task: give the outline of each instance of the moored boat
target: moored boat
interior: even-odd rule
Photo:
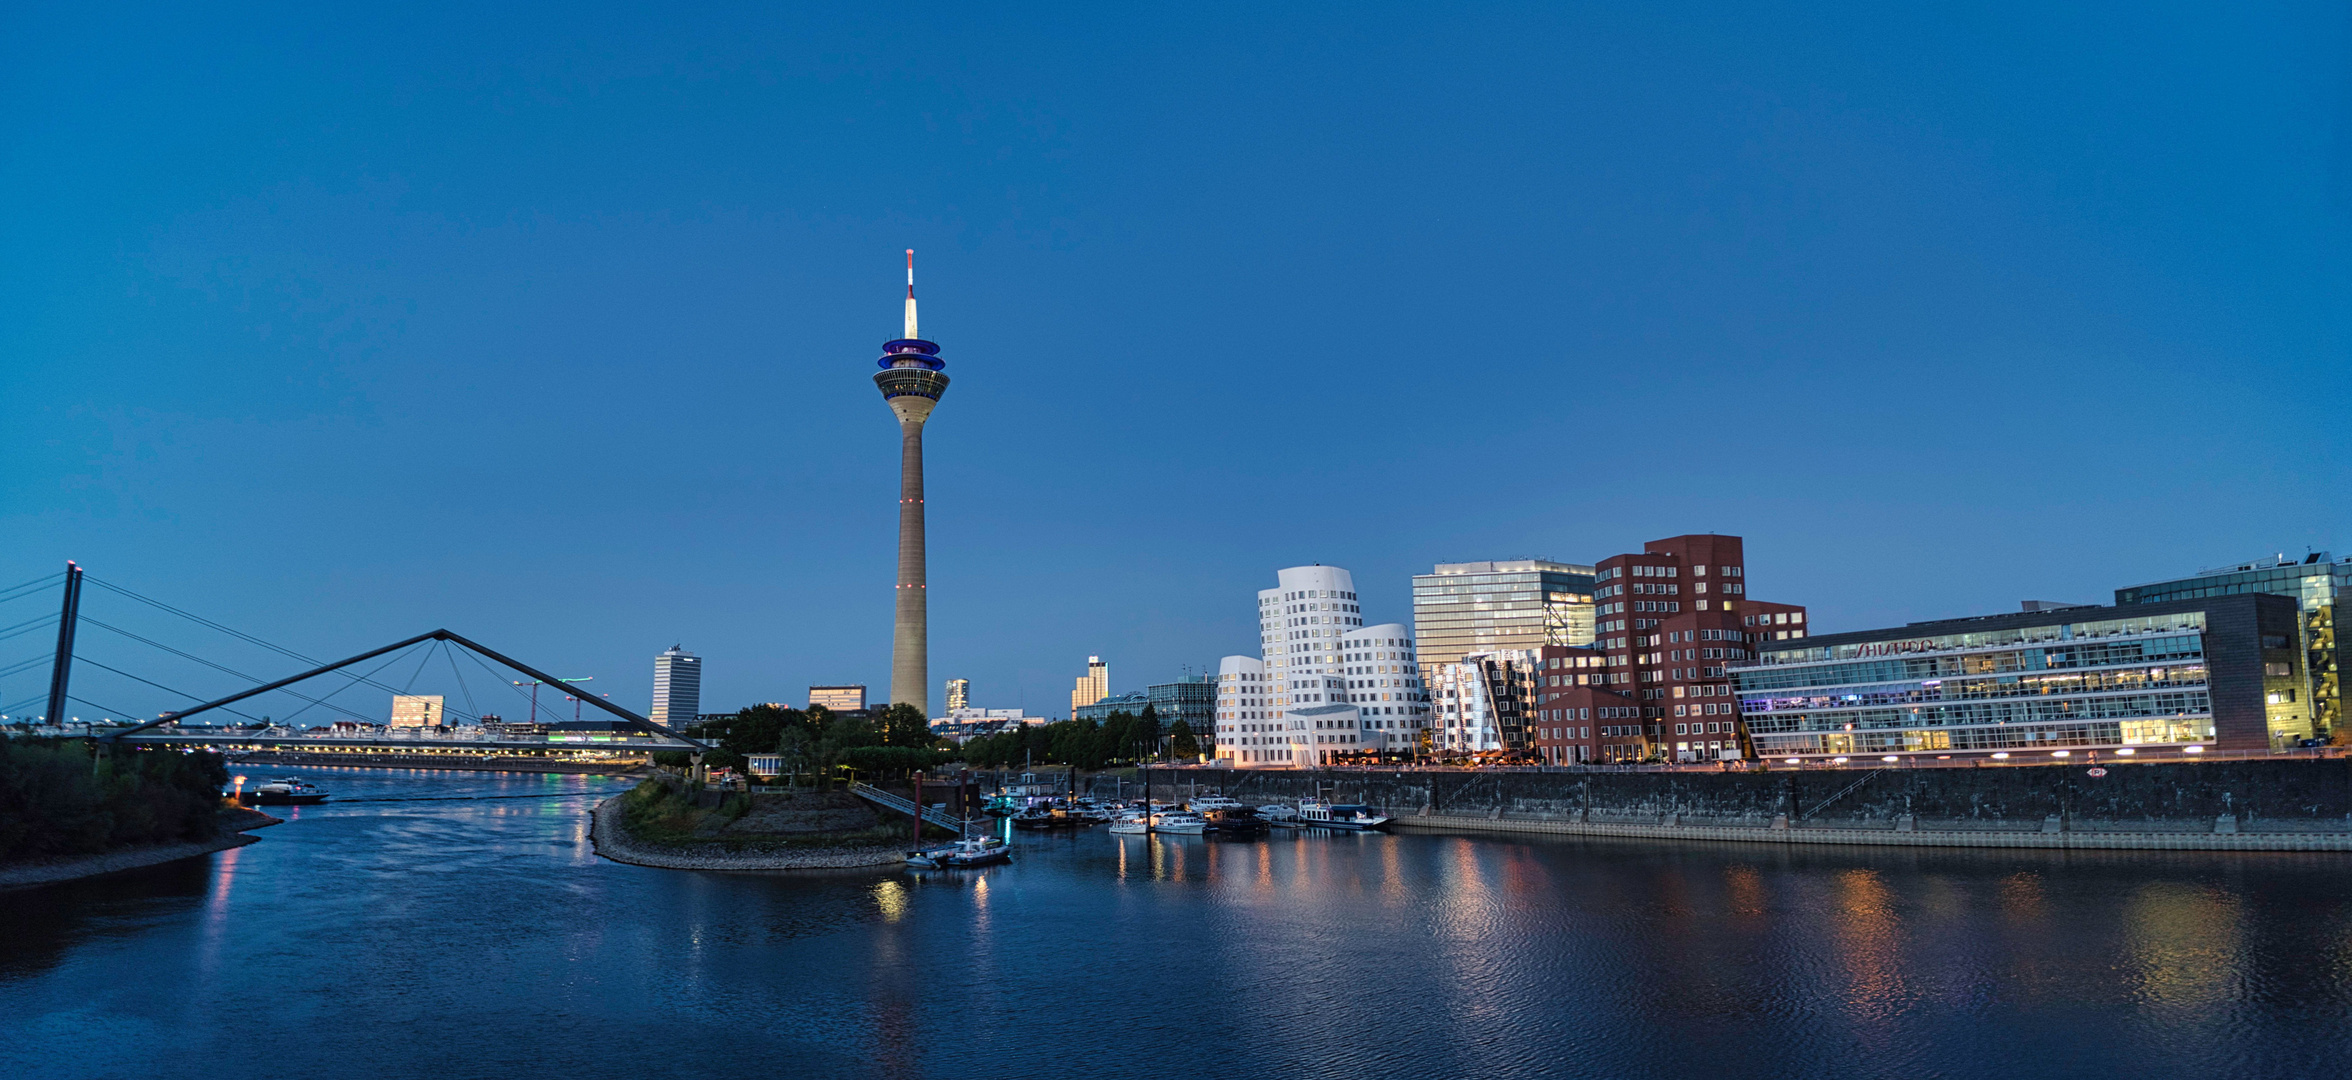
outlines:
[[[1326,803],[1316,799],[1304,799],[1295,807],[1270,806],[1259,809],[1259,815],[1274,826],[1298,828],[1327,828],[1363,831],[1385,829],[1391,822],[1392,818],[1377,813],[1367,805]]]
[[[315,805],[327,800],[330,794],[324,789],[296,778],[288,777],[272,780],[237,795],[237,801],[246,805]]]
[[[1010,862],[1010,847],[1003,840],[993,837],[968,837],[951,844],[909,852],[905,861],[911,867],[922,869],[952,869],[977,867]]]

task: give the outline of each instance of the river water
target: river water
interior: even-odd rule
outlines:
[[[603,778],[307,769],[338,801],[290,811],[253,846],[179,864],[0,898],[0,1077],[653,1077],[685,1074],[886,1077],[1999,1077],[2344,1077],[2352,1062],[2352,857],[2329,855],[1794,850],[1728,845],[1367,835],[1278,835],[1266,841],[1020,834],[1012,866],[925,878],[894,869],[791,875],[662,871],[600,861],[586,839],[589,806],[623,784]]]

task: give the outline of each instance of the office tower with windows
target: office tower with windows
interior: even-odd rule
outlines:
[[[696,722],[699,712],[699,697],[701,674],[700,657],[682,650],[682,645],[674,644],[671,648],[657,655],[655,663],[653,699],[648,717],[654,724],[678,731]]]
[[[1078,710],[1096,703],[1109,696],[1108,665],[1098,656],[1088,656],[1087,673],[1075,680],[1071,698],[1071,718],[1079,718]]]
[[[898,551],[890,702],[914,705],[928,717],[926,522],[922,435],[926,422],[949,384],[937,344],[919,338],[913,279],[913,251],[907,251],[907,287],[902,338],[886,342],[874,380],[902,429]]]
[[[867,687],[861,684],[810,685],[808,699],[810,708],[822,707],[834,712],[863,711],[867,706]]]
[[[2348,727],[2333,614],[2339,598],[2352,594],[2352,558],[2335,560],[2326,552],[2312,552],[2298,561],[2285,555],[2205,570],[2192,577],[2119,589],[2114,593],[2117,606],[2246,594],[2268,594],[2294,598],[2298,608],[2297,638],[2308,683],[2295,692],[2308,703],[2313,737],[2347,738],[2352,732]]]
[[[1302,767],[1407,754],[1416,749],[1428,725],[1429,705],[1409,631],[1398,623],[1366,625],[1349,571],[1317,565],[1279,570],[1277,587],[1258,593],[1261,656],[1227,656],[1219,662],[1215,737],[1217,761],[1239,767]]]
[[[1593,567],[1540,560],[1520,560],[1442,564],[1412,579],[1414,635],[1425,674],[1438,665],[1497,650],[1533,650],[1548,645],[1588,645],[1594,640]]]
[[[968,679],[949,679],[946,684],[946,702],[950,714],[963,710],[969,709],[970,683]]]

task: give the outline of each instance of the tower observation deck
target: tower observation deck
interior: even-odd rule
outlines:
[[[913,283],[913,252],[909,249],[903,337],[886,342],[874,381],[900,424],[902,436],[899,539],[890,702],[911,704],[928,715],[927,596],[922,429],[949,383],[937,344],[919,338]]]

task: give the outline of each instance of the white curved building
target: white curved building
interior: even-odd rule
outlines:
[[[1221,763],[1239,767],[1304,767],[1327,763],[1340,754],[1413,750],[1429,721],[1428,695],[1415,665],[1410,631],[1400,623],[1365,625],[1350,573],[1342,568],[1317,565],[1279,570],[1277,587],[1257,594],[1262,657],[1229,656],[1220,660],[1215,728],[1216,755]]]

